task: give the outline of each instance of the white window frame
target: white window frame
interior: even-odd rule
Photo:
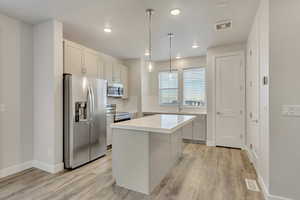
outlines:
[[[168,107],[172,107],[180,105],[180,100],[181,102],[180,95],[180,74],[179,70],[175,69],[170,71],[173,72],[177,72],[177,88],[173,88],[161,89],[160,86],[160,73],[167,72],[171,72],[168,70],[162,70],[158,72],[158,84],[159,105],[162,106]],[[169,104],[161,103],[161,90],[169,90],[171,89],[175,89],[173,90],[177,89],[177,103],[171,104]]]
[[[181,101],[180,101],[182,108],[189,108],[206,109],[207,107],[207,86],[206,82],[207,84],[206,77],[207,77],[206,74],[207,72],[206,67],[187,67],[182,69],[181,81],[182,87],[180,94],[181,94]],[[197,106],[185,105],[184,102],[184,75],[183,75],[185,70],[189,70],[191,69],[204,69],[205,71],[205,86],[204,91],[205,95],[204,99],[205,97],[205,106]]]
[[[169,70],[162,70],[158,71],[158,91],[159,101],[159,105],[163,107],[180,107],[184,109],[205,109],[206,111],[207,107],[207,71],[206,67],[202,66],[196,66],[198,67],[192,66],[194,67],[185,67],[181,69],[173,69],[172,72],[177,72],[178,76],[178,80],[177,91],[178,89],[177,98],[178,100],[176,104],[165,104],[161,103],[161,97],[160,93],[161,89],[159,87],[160,83],[159,82],[159,74],[162,72],[169,72]],[[183,74],[184,70],[194,69],[198,69],[200,68],[204,68],[205,72],[205,106],[196,106],[184,105],[183,100],[184,102],[184,85]]]

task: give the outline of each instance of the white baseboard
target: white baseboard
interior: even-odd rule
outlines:
[[[283,197],[269,194],[269,199],[267,200],[293,200],[285,197]]]
[[[48,164],[40,161],[35,160],[32,162],[33,166],[34,167],[47,172],[52,173],[52,174],[57,173],[61,171],[63,171],[64,167],[64,164],[62,163],[57,164],[53,165]]]
[[[258,177],[258,181],[260,186],[262,190],[263,195],[265,199],[266,200],[270,200],[269,195],[270,197],[268,190],[268,189],[265,184],[264,181],[260,175],[260,173],[259,175],[255,166],[255,169],[257,173]]]
[[[28,161],[20,164],[5,168],[0,170],[0,178],[3,178],[7,176],[12,175],[19,172],[24,171],[24,170],[32,168],[32,161]]]
[[[207,139],[206,144],[207,146],[211,146],[212,147],[216,146],[214,141],[208,140]]]
[[[35,161],[29,161],[16,165],[6,168],[0,170],[0,178],[2,178],[18,173],[27,169],[34,168],[36,168],[53,174],[64,170],[64,165],[65,164],[61,163],[54,165],[49,165],[49,164],[34,160]]]
[[[258,181],[262,190],[263,195],[265,199],[266,200],[293,200],[285,197],[284,197],[273,195],[270,194],[268,189],[265,184],[263,179],[262,178],[256,165],[253,159],[253,155],[250,150],[245,144],[243,149],[246,150],[247,154],[247,155],[249,159],[253,164],[256,171],[258,177]]]
[[[268,200],[293,200],[285,197],[284,197],[273,195],[269,194]]]

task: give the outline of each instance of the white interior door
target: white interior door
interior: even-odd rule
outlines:
[[[244,100],[245,92],[244,69],[243,58],[242,54],[232,54],[232,55],[216,57],[215,63],[216,69],[216,136],[216,146],[224,146],[228,147],[241,148],[243,143],[244,131]]]

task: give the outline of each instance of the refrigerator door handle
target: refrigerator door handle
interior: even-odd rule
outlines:
[[[90,88],[91,94],[92,108],[92,113],[96,112],[95,111],[95,98],[93,88]]]
[[[87,97],[88,103],[87,101],[88,107],[88,120],[91,121],[93,117],[92,114],[92,101],[91,90],[89,86],[87,89],[88,94],[87,92]]]

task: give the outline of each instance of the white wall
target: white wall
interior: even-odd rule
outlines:
[[[146,65],[142,65],[141,71],[142,83],[142,111],[145,112],[178,112],[178,106],[160,106],[159,101],[159,93],[158,78],[158,74],[160,71],[169,70],[169,61],[158,61],[153,64],[153,71],[150,73]],[[172,69],[183,70],[181,69],[192,67],[206,67],[206,56],[202,56],[198,57],[193,57],[180,59],[172,61]]]
[[[213,61],[214,57],[220,55],[230,53],[230,52],[245,51],[246,47],[247,46],[243,43],[238,43],[240,44],[236,44],[221,46],[209,48],[207,51],[207,68],[206,72],[207,90],[207,141],[208,145],[214,145],[213,130],[213,128],[215,125],[214,117],[215,109],[215,66],[213,66]]]
[[[0,104],[5,105],[5,111],[0,112],[0,177],[13,173],[26,168],[29,166],[27,162],[32,160],[33,156],[33,71],[33,49],[32,26],[0,14]]]
[[[62,108],[62,85],[63,63],[63,47],[62,24],[53,20],[48,21],[34,26],[34,166],[35,166],[49,172],[55,172],[63,169],[62,158],[63,160],[63,146],[62,117],[63,113]]]
[[[257,59],[256,62],[251,62],[248,60],[247,72],[251,72],[246,75],[252,80],[258,80],[259,87],[258,91],[253,91],[253,88],[248,87],[247,94],[255,95],[255,99],[249,95],[247,99],[247,104],[252,106],[258,104],[259,110],[257,114],[259,122],[259,129],[256,136],[250,131],[247,132],[247,142],[249,154],[251,155],[252,159],[255,164],[261,185],[267,195],[269,192],[269,85],[264,85],[262,82],[264,76],[269,77],[269,0],[261,0],[249,37],[248,42],[248,49],[247,53],[249,58],[250,48],[252,52],[252,59]],[[250,147],[250,143],[255,143],[255,147],[258,147],[258,150],[255,156]],[[250,125],[252,120],[248,118],[247,124]],[[258,71],[250,69],[252,67],[257,67]],[[250,130],[256,130],[250,127],[249,126]],[[250,102],[254,100],[258,102]],[[256,74],[251,73],[255,71]],[[252,93],[256,92],[257,94]]]
[[[137,116],[141,116],[141,112],[142,110],[141,105],[142,101],[141,90],[141,68],[142,64],[143,64],[141,59],[127,59],[129,60],[124,60],[124,65],[128,67],[128,78],[129,76],[128,85],[129,93],[128,97],[129,97],[124,104],[124,105],[123,109],[127,111],[133,111],[138,113],[139,115]]]
[[[287,197],[294,199],[300,199],[299,181],[300,179],[300,117],[286,117],[281,115],[281,109],[282,105],[300,105],[300,69],[299,65],[300,45],[300,17],[299,12],[300,4],[300,0],[272,0],[270,3],[270,193],[276,195]]]

